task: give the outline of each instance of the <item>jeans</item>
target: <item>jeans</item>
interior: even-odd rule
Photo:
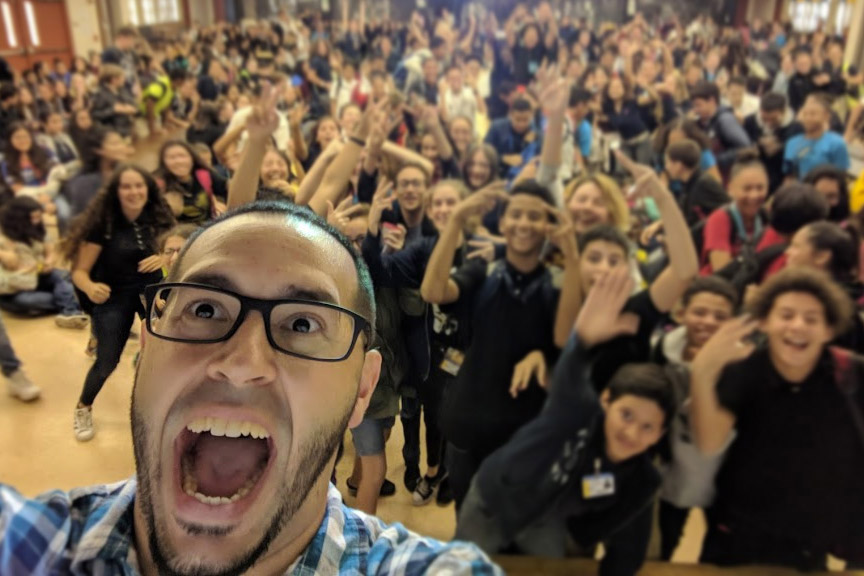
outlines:
[[[412,467],[419,468],[420,454],[420,414],[422,410],[426,431],[427,467],[438,467],[441,463],[444,443],[440,425],[440,412],[443,400],[443,390],[453,381],[453,377],[439,369],[437,365],[433,365],[428,378],[416,386],[416,397],[403,396],[400,417],[402,422],[405,442],[403,446],[403,456],[407,469]]]
[[[143,318],[145,311],[136,289],[127,289],[123,290],[114,288],[107,302],[93,307],[92,320],[93,334],[97,340],[96,360],[87,375],[80,400],[82,405],[91,406],[104,384],[118,365],[136,315]]]
[[[512,538],[506,537],[494,512],[484,502],[476,481],[473,481],[459,512],[455,539],[474,543],[490,555],[505,553],[513,553],[552,558],[561,558],[565,556],[567,536],[564,518],[552,510],[542,518],[526,527]]]
[[[9,337],[1,318],[0,319],[0,369],[4,376],[9,376],[20,369],[21,363],[12,347]]]
[[[36,289],[32,291],[21,292],[0,298],[0,307],[10,312],[25,315],[37,315],[55,313],[66,315],[81,314],[81,308],[76,297],[74,288],[69,278],[68,272],[56,269],[52,269],[49,273],[40,275]]]

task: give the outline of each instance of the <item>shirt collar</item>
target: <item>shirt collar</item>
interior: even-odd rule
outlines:
[[[82,535],[71,568],[72,573],[83,573],[83,568],[95,560],[113,564],[128,564],[137,567],[137,557],[134,547],[134,502],[137,489],[137,482],[134,478],[127,481],[104,487],[105,495],[101,503],[91,510],[82,529]],[[73,500],[76,496],[76,490],[69,493]]]

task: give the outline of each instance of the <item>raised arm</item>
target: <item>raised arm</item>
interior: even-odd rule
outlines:
[[[336,157],[340,154],[344,147],[343,142],[334,139],[315,161],[310,169],[301,182],[294,202],[299,205],[307,205],[320,186],[330,165]]]
[[[495,207],[496,200],[506,200],[507,198],[503,183],[494,183],[462,200],[455,208],[431,255],[421,287],[421,296],[427,302],[435,304],[447,304],[457,301],[460,295],[459,288],[450,275],[456,251],[459,247],[466,221],[473,216],[481,216]]]
[[[427,106],[424,110],[423,120],[427,128],[435,139],[439,154],[439,158],[443,161],[447,161],[453,158],[454,154],[453,148],[445,133],[438,113],[434,106]]]
[[[385,141],[382,147],[382,153],[395,159],[404,164],[409,163],[420,165],[426,173],[431,176],[434,172],[434,166],[431,161],[414,151],[390,141]]]
[[[650,287],[651,298],[656,308],[662,312],[670,312],[699,272],[699,261],[689,228],[676,200],[650,167],[637,164],[618,151],[615,158],[637,179],[633,192],[636,197],[645,196],[653,198],[660,212],[661,219],[664,223],[667,240],[666,244],[671,266],[666,268]]]
[[[261,166],[265,154],[268,141],[274,131],[278,128],[279,118],[275,108],[278,100],[278,90],[268,83],[263,88],[261,96],[258,102],[247,119],[246,128],[248,135],[248,142],[244,150],[241,161],[228,186],[228,208],[233,208],[254,201],[257,195]]]
[[[757,323],[741,316],[724,324],[699,351],[691,367],[691,394],[690,417],[695,444],[703,454],[716,454],[724,448],[735,425],[735,416],[720,404],[716,387],[724,370],[731,363],[745,359],[753,352],[754,347],[752,343],[743,340],[757,328]]]
[[[328,200],[334,205],[338,203],[346,188],[357,164],[370,132],[373,123],[383,122],[384,113],[388,104],[386,99],[381,102],[369,107],[356,127],[352,136],[327,170],[320,188],[309,201],[309,207],[316,213],[320,215],[326,214]]]
[[[558,224],[551,225],[548,233],[550,242],[559,248],[564,258],[564,273],[556,316],[554,331],[554,343],[559,348],[563,348],[569,339],[576,319],[579,313],[583,298],[579,261],[580,259],[575,230],[567,212],[560,209],[554,209],[550,207],[549,211]]]

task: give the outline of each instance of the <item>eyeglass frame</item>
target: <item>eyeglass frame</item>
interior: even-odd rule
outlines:
[[[274,300],[254,298],[228,290],[210,285],[197,283],[172,282],[152,284],[145,287],[141,298],[145,311],[145,323],[148,333],[159,339],[172,342],[195,344],[209,344],[225,342],[234,336],[246,319],[247,313],[251,310],[260,312],[263,318],[268,342],[274,350],[293,357],[320,362],[332,363],[344,361],[353,353],[360,333],[364,333],[368,337],[363,351],[371,350],[374,332],[369,321],[361,315],[349,309],[330,303],[301,299],[284,299]],[[236,298],[240,303],[240,309],[234,325],[223,337],[217,339],[195,340],[163,336],[154,332],[151,323],[151,313],[156,301],[156,295],[160,290],[174,287],[182,288],[186,287],[221,293]],[[322,359],[288,351],[277,345],[271,331],[270,316],[275,307],[283,304],[310,304],[346,313],[354,319],[354,332],[348,350],[343,357],[332,359]]]

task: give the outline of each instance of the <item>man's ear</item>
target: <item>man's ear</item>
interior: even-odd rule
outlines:
[[[604,412],[608,412],[609,407],[611,403],[611,396],[608,388],[601,393],[600,399],[601,407],[603,408]]]
[[[371,350],[365,354],[364,363],[361,374],[357,398],[349,422],[349,428],[354,428],[360,425],[364,417],[379,379],[382,363],[382,355],[376,350]]]

